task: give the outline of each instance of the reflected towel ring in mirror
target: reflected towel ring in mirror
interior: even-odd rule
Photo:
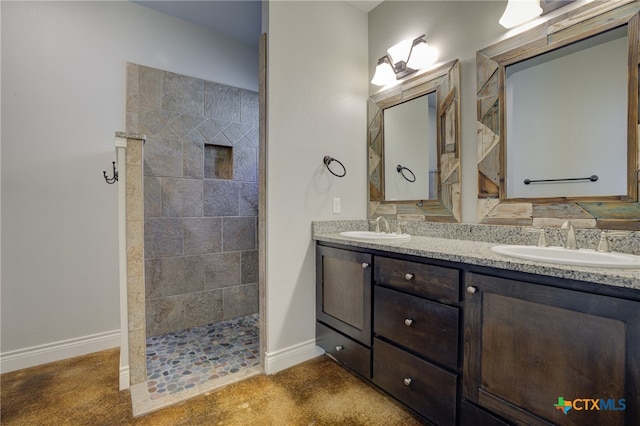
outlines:
[[[344,177],[346,174],[346,169],[344,165],[338,160],[334,158],[329,156],[325,156],[323,160],[324,163],[329,172],[335,176],[340,177]],[[333,171],[331,170],[330,165],[334,161],[338,163],[342,168],[343,169],[343,173],[341,174],[337,174]]]
[[[409,182],[415,182],[416,180],[415,174],[408,168],[404,166],[398,165],[397,165],[396,169],[398,173],[400,173],[404,179],[408,181]],[[404,173],[404,170],[408,171],[411,174],[412,178],[413,179],[409,179]]]

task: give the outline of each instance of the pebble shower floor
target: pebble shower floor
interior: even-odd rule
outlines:
[[[148,373],[147,388],[151,400],[158,399],[196,386],[211,380],[239,372],[243,368],[257,366],[259,362],[259,339],[258,314],[242,317],[147,338],[146,343],[147,369]]]

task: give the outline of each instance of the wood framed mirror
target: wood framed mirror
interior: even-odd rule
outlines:
[[[477,52],[478,172],[478,219],[479,223],[533,226],[558,226],[566,219],[580,227],[639,230],[640,226],[639,182],[640,176],[640,159],[638,137],[638,72],[640,40],[640,4],[636,1],[593,2],[559,16],[543,24]],[[509,125],[515,120],[508,114],[514,114],[515,94],[511,90],[507,78],[511,68],[542,57],[568,47],[576,46],[583,41],[607,36],[620,45],[620,33],[624,34],[623,66],[621,81],[622,98],[617,106],[615,136],[613,131],[605,132],[602,143],[609,147],[597,154],[598,166],[612,154],[609,146],[618,140],[619,159],[604,168],[620,168],[622,184],[607,192],[582,193],[568,189],[551,195],[513,191],[515,170],[518,166],[510,163],[514,147],[526,138],[521,136]],[[546,179],[544,167],[578,136],[565,136],[554,143],[556,149],[542,152],[537,160],[532,160],[531,153],[527,158],[542,175],[539,182],[550,187],[557,184]],[[586,151],[582,145],[568,149],[569,154],[559,163],[571,175],[571,164],[585,162]],[[551,138],[550,133],[560,133],[545,120],[530,115],[523,118],[543,130],[540,137]],[[587,87],[606,88],[612,76],[601,74],[597,80],[591,79]],[[594,121],[581,117],[564,119],[566,128],[586,127],[585,121]],[[603,122],[607,107],[606,101],[588,108],[601,108]],[[542,83],[550,85],[557,74],[548,73]],[[521,95],[521,100],[530,101],[532,97]],[[554,108],[552,101],[548,101],[547,108]],[[569,74],[564,80],[578,78]],[[542,150],[541,145],[536,143],[536,149]],[[588,173],[587,179],[597,173]],[[566,95],[562,98],[574,98]]]
[[[394,87],[371,96],[368,103],[368,134],[369,218],[381,216],[402,221],[410,220],[444,222],[459,222],[461,218],[460,201],[461,197],[460,154],[460,101],[459,97],[460,71],[458,59],[437,68],[406,79]],[[411,124],[410,116],[414,116],[415,126]],[[417,114],[409,111],[415,109],[422,112]],[[403,117],[402,122],[396,121],[398,116]]]

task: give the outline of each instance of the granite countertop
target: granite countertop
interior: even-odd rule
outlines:
[[[505,256],[491,251],[491,247],[500,244],[493,242],[487,242],[425,236],[413,236],[409,242],[399,243],[390,243],[355,241],[340,236],[340,232],[333,229],[322,230],[314,229],[313,236],[314,240],[341,244],[350,246],[384,251],[468,264],[569,279],[640,290],[640,267],[636,269],[581,267],[570,265],[560,265],[524,260]]]

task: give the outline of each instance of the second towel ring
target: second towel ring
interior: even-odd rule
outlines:
[[[398,165],[397,165],[396,169],[398,173],[400,173],[404,179],[408,181],[409,182],[415,182],[416,180],[415,174],[408,168],[404,166]],[[404,170],[408,171],[411,174],[412,178],[413,179],[409,179],[404,173]]]
[[[329,156],[325,156],[323,160],[323,162],[330,173],[337,177],[344,177],[346,174],[346,169],[344,165],[338,160],[334,158]],[[333,161],[337,162],[342,168],[343,169],[343,173],[341,174],[337,174],[333,171],[331,170],[330,165]]]

